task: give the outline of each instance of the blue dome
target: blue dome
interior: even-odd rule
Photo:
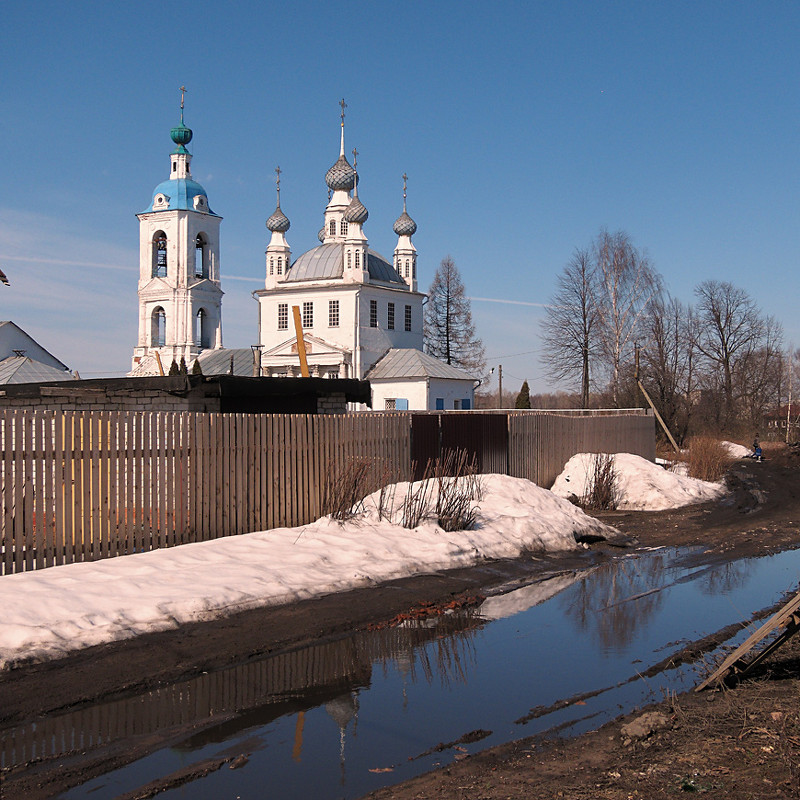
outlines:
[[[164,181],[157,185],[153,192],[151,203],[144,213],[155,211],[180,210],[198,210],[217,216],[209,207],[207,194],[202,185],[192,179],[172,179]],[[202,196],[205,200],[203,207],[195,208],[194,198],[198,196]],[[162,194],[167,200],[166,204],[156,204],[156,198]]]

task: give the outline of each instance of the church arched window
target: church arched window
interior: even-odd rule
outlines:
[[[355,267],[356,269],[360,268],[360,256],[361,254],[359,250],[355,250]]]
[[[195,277],[202,278],[208,277],[208,265],[207,244],[202,234],[198,234],[195,241]]]
[[[348,231],[348,225],[347,221],[343,220],[340,223],[340,231],[341,235],[346,235]]]
[[[282,257],[279,256],[277,260],[277,273],[278,275],[282,275],[283,270],[283,266]]]
[[[351,251],[348,250],[347,255],[347,267],[349,270],[352,266],[352,255]]]
[[[153,255],[152,262],[152,277],[167,277],[167,239],[166,235],[162,230],[155,233],[152,244],[152,251]]]
[[[202,348],[210,348],[210,342],[208,318],[207,312],[202,308],[198,310],[195,319],[195,344]]]
[[[409,277],[410,271],[409,267],[410,267],[409,261],[410,260],[406,259],[405,266],[405,277]]]
[[[416,280],[417,275],[416,274],[416,262],[415,259],[412,263],[412,278]]]
[[[273,276],[274,270],[274,260],[271,256],[269,262],[269,274]]]
[[[159,306],[154,309],[151,316],[151,346],[156,347],[161,347],[165,346],[166,336],[166,315],[164,309]]]
[[[332,219],[330,220],[329,229],[331,237],[336,235],[336,221]]]

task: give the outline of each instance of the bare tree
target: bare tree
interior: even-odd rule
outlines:
[[[614,405],[618,405],[621,367],[626,362],[631,363],[634,345],[650,305],[660,294],[662,282],[661,277],[652,267],[646,255],[634,247],[627,233],[620,231],[612,234],[603,229],[593,244],[592,254],[595,266],[594,299],[599,324],[598,329],[600,344],[604,361],[609,373],[611,393]]]
[[[682,441],[688,433],[692,404],[691,399],[694,388],[695,356],[690,323],[692,312],[674,297],[661,295],[652,302],[643,327],[646,347],[642,350],[641,367],[641,378],[669,429],[675,437]]]
[[[580,400],[582,409],[589,407],[590,374],[597,351],[597,314],[593,284],[595,275],[589,250],[577,249],[558,278],[557,290],[547,307],[541,327],[543,350],[542,360],[554,379],[580,386]]]
[[[428,302],[425,308],[424,327],[425,351],[444,362],[460,368],[477,378],[483,377],[486,371],[485,352],[482,341],[475,336],[475,329],[472,319],[470,302],[466,295],[459,271],[449,255],[442,260],[429,290]]]
[[[712,388],[716,385],[721,393],[721,425],[727,429],[736,419],[739,411],[746,411],[752,423],[755,410],[753,404],[758,394],[765,395],[769,375],[775,376],[774,366],[781,348],[782,328],[773,318],[763,316],[756,304],[746,291],[729,283],[710,280],[702,283],[694,290],[698,301],[697,310],[696,345],[705,362],[707,387]],[[740,398],[749,409],[736,409]]]

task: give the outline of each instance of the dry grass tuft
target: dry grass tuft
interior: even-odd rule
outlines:
[[[588,482],[586,493],[580,502],[584,507],[597,510],[615,510],[618,504],[617,475],[614,463],[614,454],[599,453],[594,455],[592,473]]]
[[[687,464],[689,476],[707,481],[720,481],[734,461],[727,449],[719,440],[709,436],[695,436],[690,439],[688,445],[688,451],[685,459]]]

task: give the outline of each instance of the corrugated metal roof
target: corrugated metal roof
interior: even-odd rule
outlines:
[[[430,355],[418,350],[409,348],[405,349],[392,348],[373,365],[365,376],[365,380],[390,380],[423,377],[475,381],[472,376],[460,369],[442,362]]]
[[[25,356],[10,356],[0,362],[0,384],[14,384],[51,382],[69,380],[72,376],[68,370],[59,370]]]
[[[205,350],[198,357],[203,374],[207,376],[231,374],[246,377],[253,377],[253,351],[249,348],[218,348],[220,349]],[[233,373],[230,372],[231,358],[233,358]]]

